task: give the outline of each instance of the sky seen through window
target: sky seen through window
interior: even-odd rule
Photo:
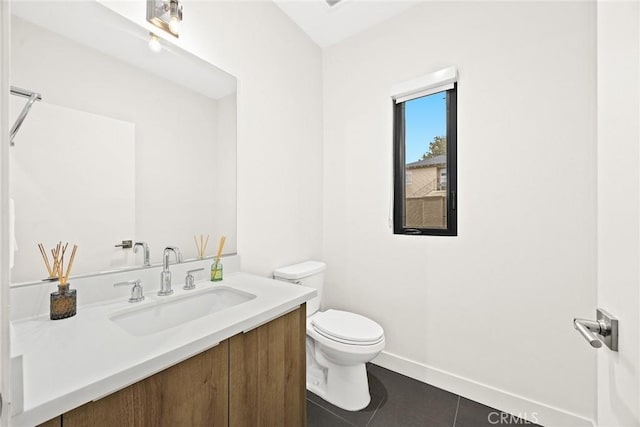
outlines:
[[[430,142],[432,142],[435,136],[446,136],[446,91],[407,101],[405,105],[405,163],[411,163],[420,160],[423,154],[428,151]]]

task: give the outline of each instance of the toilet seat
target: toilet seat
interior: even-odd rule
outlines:
[[[320,312],[313,316],[311,321],[311,325],[316,332],[326,338],[345,344],[358,346],[368,346],[377,344],[384,340],[384,332],[381,326],[369,318],[354,313],[343,311],[330,309],[324,312]]]

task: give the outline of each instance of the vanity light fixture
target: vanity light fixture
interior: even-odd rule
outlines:
[[[176,37],[179,37],[179,29],[182,18],[182,3],[178,0],[147,0],[147,21],[159,28],[171,34]]]
[[[149,43],[148,45],[150,50],[156,53],[160,52],[162,50],[162,46],[160,42],[160,39],[157,35],[153,33],[149,33],[150,35]]]
[[[179,34],[181,19],[182,21],[182,5],[176,1],[172,1],[171,4],[172,12],[170,12],[169,29],[172,34],[178,35]],[[175,12],[172,11],[175,9]]]

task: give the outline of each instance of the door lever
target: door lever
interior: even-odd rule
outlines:
[[[618,351],[618,320],[603,309],[597,309],[597,321],[577,318],[573,320],[574,327],[589,343],[593,348],[600,348],[604,344],[613,351]]]

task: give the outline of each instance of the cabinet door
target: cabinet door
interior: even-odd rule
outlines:
[[[37,426],[40,427],[61,427],[62,425],[62,418],[63,417],[59,416]]]
[[[95,402],[90,402],[63,415],[63,426],[68,427],[84,426],[88,427],[103,426],[107,427],[150,426],[165,426],[169,427],[188,426],[228,426],[228,341],[224,341],[217,346]]]
[[[306,370],[305,347],[306,325],[306,304],[300,308],[244,334],[236,335],[229,340],[230,378],[229,425],[234,427],[263,426],[299,427],[306,426]]]

